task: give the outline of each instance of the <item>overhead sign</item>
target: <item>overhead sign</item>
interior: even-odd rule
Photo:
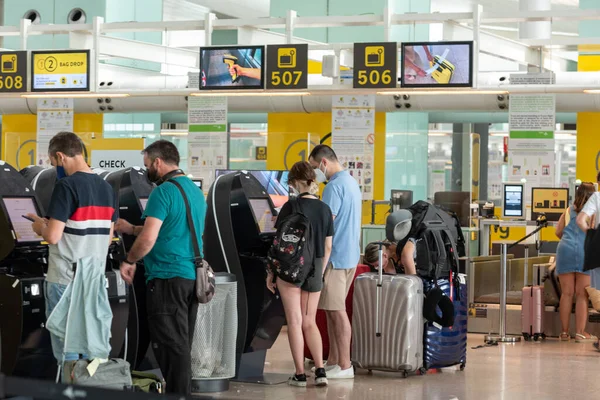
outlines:
[[[110,171],[123,169],[125,168],[137,166],[143,166],[143,156],[139,150],[92,150],[92,167],[99,168]]]
[[[90,85],[89,81],[90,75],[90,55],[89,50],[66,50],[62,51],[33,51],[31,57],[33,75],[32,82],[32,91],[90,91]]]
[[[255,149],[255,159],[261,161],[266,161],[267,159],[267,147],[265,146],[257,146]]]
[[[308,44],[289,45],[271,45],[267,46],[267,89],[307,89],[308,65]]]
[[[397,88],[397,72],[398,54],[396,42],[381,42],[379,43],[354,43],[354,67],[353,88]]]
[[[0,52],[0,92],[27,92],[27,51],[13,51],[11,52]]]

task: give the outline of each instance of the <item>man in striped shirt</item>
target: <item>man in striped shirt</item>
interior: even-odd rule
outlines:
[[[73,267],[80,259],[91,256],[106,260],[109,246],[113,236],[114,223],[118,216],[116,195],[111,186],[91,170],[85,161],[83,154],[83,143],[76,134],[69,132],[60,132],[52,138],[49,144],[49,153],[52,166],[56,168],[58,180],[53,191],[46,219],[33,215],[28,215],[34,219],[33,228],[36,233],[42,236],[49,245],[48,271],[45,283],[46,316],[49,316],[61,298],[68,284],[72,281],[74,276]],[[53,352],[57,361],[61,362],[64,344],[60,339],[51,334]],[[67,353],[64,361],[72,362],[79,358],[79,354]]]

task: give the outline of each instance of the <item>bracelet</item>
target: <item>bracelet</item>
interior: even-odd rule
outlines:
[[[132,265],[136,265],[136,262],[130,262],[128,258],[126,258],[124,262],[127,264]]]

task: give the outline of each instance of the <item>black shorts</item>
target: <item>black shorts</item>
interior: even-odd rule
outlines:
[[[323,287],[323,264],[322,259],[319,258],[315,260],[314,267],[314,272],[309,272],[309,275],[303,283],[296,285],[302,289],[301,290],[313,293],[320,292]]]

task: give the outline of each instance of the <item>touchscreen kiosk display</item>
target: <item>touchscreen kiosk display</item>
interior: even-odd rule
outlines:
[[[139,199],[142,210],[143,211],[145,211],[146,205],[147,207],[148,198],[141,198]]]
[[[504,190],[504,216],[516,218],[523,217],[523,185],[505,185]]]
[[[38,215],[33,198],[23,197],[25,198],[4,198],[3,201],[15,233],[17,242],[39,242],[43,241],[43,238],[35,233],[32,228],[32,222],[23,217],[23,215],[32,214]]]
[[[276,232],[275,223],[268,199],[249,199],[250,206],[261,233],[272,233]]]

